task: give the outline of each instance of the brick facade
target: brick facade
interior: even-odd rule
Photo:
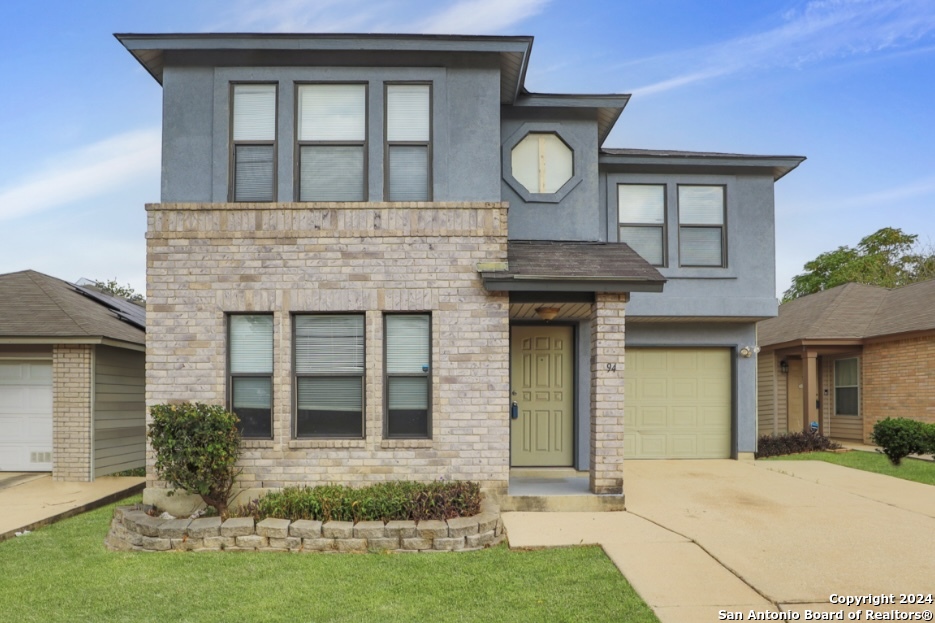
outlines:
[[[935,424],[935,350],[935,336],[929,336],[882,342],[873,342],[864,345],[862,360],[862,395],[863,433],[864,441],[869,442],[874,423],[887,417],[905,417]]]
[[[478,262],[506,262],[506,203],[413,203],[241,204],[160,204],[148,205],[146,406],[173,401],[196,401],[226,405],[226,314],[240,311],[274,314],[273,439],[245,441],[240,486],[258,488],[327,483],[359,484],[390,479],[434,480],[440,477],[476,480],[487,486],[505,488],[509,471],[509,304],[507,295],[486,292],[475,267]],[[365,439],[332,440],[293,439],[292,312],[364,312],[366,328]],[[388,440],[383,438],[383,313],[401,311],[430,312],[432,320],[432,440]],[[153,478],[154,458],[147,450],[148,487],[165,487]]]
[[[625,372],[624,368],[625,342],[625,311],[627,294],[607,294],[597,293],[593,304],[590,318],[591,330],[591,356],[590,445],[590,490],[596,494],[621,494],[623,490],[624,398]]]
[[[91,481],[91,389],[92,345],[61,345],[53,346],[53,479],[59,481]]]

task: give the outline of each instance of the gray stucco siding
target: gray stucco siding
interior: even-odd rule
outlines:
[[[501,182],[502,200],[510,202],[509,221],[509,239],[515,240],[601,241],[604,228],[600,201],[598,163],[598,131],[596,119],[573,118],[578,115],[544,117],[542,110],[519,108],[514,109],[504,108],[501,126],[501,144],[509,140],[526,125],[534,131],[554,131],[575,150],[574,159],[575,174],[581,177],[580,182],[557,203],[526,201],[503,178]],[[504,163],[501,177],[508,173]]]
[[[161,199],[166,202],[189,201],[210,201],[212,196],[213,161],[214,91],[214,72],[213,68],[189,67],[166,67],[164,73]]]
[[[368,85],[367,186],[370,202],[384,199],[384,83],[389,82],[428,82],[432,84],[432,180],[434,201],[499,201],[499,68],[492,66],[476,68],[374,68],[340,67],[166,68],[164,85],[163,202],[228,201],[230,158],[230,84],[240,82],[277,82],[277,118],[276,181],[277,201],[293,201],[295,191],[296,83],[321,82],[356,82]]]
[[[775,238],[773,180],[768,176],[641,174],[607,173],[603,175],[606,196],[604,220],[610,242],[618,240],[617,184],[661,184],[666,186],[666,234],[668,266],[658,268],[667,281],[662,295],[641,293],[633,293],[627,316],[700,317],[771,317],[777,313],[778,302],[775,297]],[[727,253],[727,265],[723,267],[679,267],[678,185],[723,185],[726,190],[725,242]]]
[[[701,322],[671,323],[640,323],[631,321],[627,325],[627,348],[642,347],[724,347],[733,349],[732,380],[733,416],[732,420],[733,454],[754,452],[756,448],[756,420],[757,412],[756,383],[756,357],[744,358],[739,355],[739,350],[745,346],[754,347],[756,343],[755,323],[705,323]]]

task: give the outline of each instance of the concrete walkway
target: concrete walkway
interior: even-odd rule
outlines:
[[[842,607],[828,602],[831,595],[935,593],[935,488],[821,462],[684,461],[631,461],[625,464],[626,513],[507,513],[503,515],[511,547],[540,547],[599,543],[663,623],[706,622],[718,621],[718,610],[741,611],[747,621],[749,611],[798,611],[804,619],[804,610],[840,611]],[[880,605],[875,611],[933,609],[933,606]]]
[[[49,473],[25,473],[1,472],[0,477],[0,542],[15,536],[16,532],[34,529],[120,499],[143,489],[145,478],[121,477],[102,477],[88,483],[54,482]]]

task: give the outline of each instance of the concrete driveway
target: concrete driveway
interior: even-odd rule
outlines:
[[[507,513],[504,518],[511,546],[599,543],[663,622],[717,621],[719,610],[740,611],[748,621],[749,610],[796,611],[805,619],[805,610],[854,611],[829,602],[831,594],[850,596],[912,593],[935,594],[935,488],[819,462],[683,461],[630,461],[625,464],[626,513],[584,513]],[[861,606],[876,612],[934,610],[935,604]]]
[[[14,537],[15,533],[34,529],[123,498],[142,489],[145,483],[145,478],[125,477],[101,477],[92,482],[55,482],[49,473],[28,473],[0,472],[0,541]]]

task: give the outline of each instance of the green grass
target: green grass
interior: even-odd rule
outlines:
[[[845,453],[818,452],[797,454],[769,458],[764,460],[819,460],[856,469],[885,475],[930,485],[935,485],[935,462],[917,459],[907,458],[903,460],[900,466],[893,466],[884,454],[860,451],[850,451]]]
[[[327,622],[502,621],[532,622],[617,621],[659,623],[599,547],[589,547],[513,552],[503,546],[470,553],[367,554],[191,553],[110,552],[103,547],[113,509],[112,505],[61,522],[28,535],[0,543],[0,620],[22,622],[113,621],[152,622],[227,621],[249,623],[265,621]]]

